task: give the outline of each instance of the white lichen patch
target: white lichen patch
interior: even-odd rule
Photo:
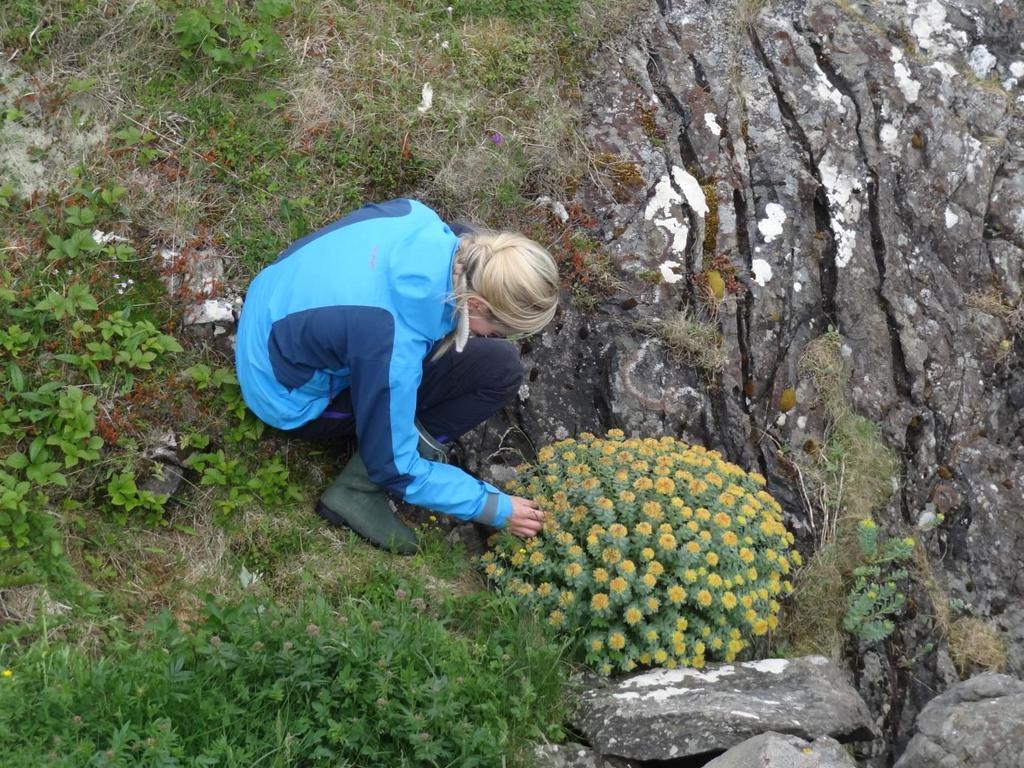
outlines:
[[[728,713],[733,716],[756,720],[760,720],[761,719],[758,715],[737,710],[733,710]]]
[[[671,284],[675,283],[682,279],[682,274],[676,271],[681,266],[679,262],[670,260],[663,263],[659,266],[659,271],[664,282]]]
[[[860,218],[861,208],[860,202],[853,196],[853,192],[862,189],[859,180],[841,172],[826,154],[819,163],[819,171],[829,204],[832,231],[836,244],[836,263],[838,267],[845,267],[852,258],[856,241],[856,233],[853,228]]]
[[[945,225],[946,229],[952,229],[959,221],[959,216],[947,206],[945,210]]]
[[[776,658],[778,659],[764,659],[741,664],[742,667],[764,673],[776,674],[780,674],[785,671],[789,664],[787,659]]]
[[[765,259],[757,258],[752,261],[751,265],[754,281],[763,288],[772,277],[772,267]]]
[[[908,16],[911,20],[911,31],[915,38],[919,48],[934,55],[952,55],[956,49],[956,44],[966,45],[967,35],[961,30],[954,30],[946,20],[947,12],[946,7],[937,0],[908,0],[907,7]]]
[[[569,214],[564,204],[559,201],[555,200],[549,196],[541,196],[536,198],[534,202],[536,205],[548,208],[562,223],[567,223],[569,219]]]
[[[434,92],[431,83],[427,82],[423,84],[421,91],[421,101],[416,110],[421,114],[426,112],[432,108]]]
[[[758,222],[758,228],[767,244],[782,234],[783,230],[783,225],[787,218],[786,212],[782,206],[776,203],[767,203],[765,210],[765,218]]]
[[[685,251],[689,230],[688,226],[677,218],[672,212],[673,206],[682,204],[683,199],[672,183],[671,177],[664,175],[659,180],[645,210],[645,219],[652,221],[667,232],[673,253],[681,253]]]
[[[903,60],[905,54],[899,49],[894,46],[891,50],[890,58],[893,63],[894,73],[897,85],[900,89],[905,99],[909,103],[915,103],[918,98],[921,84],[912,78],[910,70]]]
[[[663,175],[655,186],[654,192],[645,209],[645,220],[653,220],[655,216],[666,217],[673,217],[672,210],[673,206],[682,202],[682,198],[672,185],[669,175]]]
[[[670,239],[670,246],[673,253],[680,254],[685,252],[688,237],[689,227],[673,217],[670,217],[653,222],[668,232]]]
[[[76,120],[64,117],[43,118],[30,102],[19,101],[33,88],[17,68],[3,57],[0,61],[0,114],[7,117],[0,117],[0,186],[9,184],[18,196],[28,198],[35,194],[61,188],[73,182],[71,169],[87,160],[108,137],[107,127],[98,121],[98,116],[87,103],[72,102],[73,111],[80,113]],[[19,116],[7,111],[16,108]]]
[[[622,682],[620,687],[629,688],[653,688],[677,685],[688,680],[709,683],[717,682],[720,678],[730,676],[736,672],[735,667],[731,665],[724,665],[715,669],[704,672],[687,668],[681,668],[672,670],[662,669],[653,670],[636,676]]]
[[[984,164],[984,148],[980,140],[971,135],[967,135],[964,139],[965,161],[967,180],[974,183],[978,169]]]
[[[705,122],[710,132],[716,136],[721,136],[721,127],[718,122],[717,117],[714,113],[709,112],[704,115]]]
[[[652,221],[668,233],[673,252],[679,254],[685,252],[689,231],[689,226],[673,214],[673,206],[685,204],[696,214],[703,217],[709,210],[704,194],[697,179],[678,166],[673,166],[670,177],[668,174],[662,176],[655,186],[654,192],[645,209],[645,219]]]
[[[881,126],[879,133],[879,137],[884,149],[889,153],[897,149],[898,131],[896,127],[890,123],[886,123]]]
[[[105,245],[112,242],[121,243],[125,243],[130,242],[129,238],[106,232],[96,229],[91,234],[93,240],[98,244]]]
[[[973,47],[967,61],[967,63],[978,78],[985,78],[997,64],[997,58],[989,51],[985,45],[980,44]]]
[[[800,293],[802,290],[803,285],[799,282],[794,282],[793,287],[793,291],[796,293]]]
[[[672,176],[677,186],[681,189],[687,204],[695,214],[703,218],[709,211],[704,193],[697,179],[680,167],[674,166],[672,170]]]
[[[847,109],[845,104],[843,95],[838,89],[834,88],[821,68],[815,65],[817,75],[816,80],[816,95],[821,101],[832,104],[838,114],[846,114]]]
[[[1019,80],[1024,78],[1024,61],[1015,61],[1009,65],[1009,71],[1011,75]]]
[[[939,72],[944,83],[945,83],[951,80],[959,74],[955,67],[945,62],[935,62],[929,65],[929,68]]]

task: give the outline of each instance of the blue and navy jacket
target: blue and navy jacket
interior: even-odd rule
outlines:
[[[247,292],[237,331],[236,363],[242,394],[249,408],[265,423],[286,431],[318,418],[341,391],[350,387],[360,452],[372,481],[414,504],[460,518],[503,526],[511,513],[511,498],[453,466],[426,461],[419,456],[415,414],[423,363],[432,346],[456,327],[450,274],[458,237],[432,210],[415,201],[400,199],[364,207],[295,243],[255,277]]]

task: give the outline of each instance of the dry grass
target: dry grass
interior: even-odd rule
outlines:
[[[772,0],[736,0],[734,10],[736,22],[743,27],[752,26],[771,4]]]
[[[963,679],[978,671],[1004,671],[1006,664],[1006,647],[1004,639],[997,629],[990,623],[982,619],[971,617],[963,617],[950,624],[947,640],[952,661]]]
[[[845,638],[841,625],[846,609],[847,588],[846,581],[850,570],[847,549],[839,544],[838,539],[834,539],[813,554],[793,579],[795,589],[783,609],[778,635],[787,642],[787,655],[822,655],[838,662],[841,658]]]
[[[952,616],[951,602],[948,593],[938,582],[924,546],[918,543],[914,551],[914,577],[927,593],[934,612],[932,619],[940,635],[945,638],[951,658],[961,677],[965,678],[978,671],[1003,671],[1006,663],[1006,649],[1005,640],[993,624],[980,618],[964,616],[954,620]]]
[[[842,360],[841,349],[841,340],[837,332],[831,331],[807,343],[800,359],[800,370],[802,374],[810,376],[815,385],[819,402],[823,405],[829,418],[835,420],[840,418],[848,411],[844,388],[848,375]]]
[[[709,322],[702,320],[688,310],[683,310],[672,315],[657,327],[657,332],[673,356],[680,362],[701,369],[711,376],[723,370],[728,360],[721,333],[717,327]]]
[[[237,583],[228,549],[228,534],[213,522],[213,512],[200,502],[178,511],[169,519],[167,528],[122,528],[107,524],[97,525],[88,540],[66,536],[70,559],[77,573],[82,574],[92,587],[108,593],[115,603],[119,615],[131,625],[144,623],[155,611],[166,610],[179,619],[194,618],[202,604],[201,594],[205,592],[222,593]],[[106,541],[108,545],[98,548],[96,541]]]
[[[992,290],[987,292],[975,292],[967,295],[967,305],[999,318],[1005,322],[1012,333],[1019,333],[1024,327],[1024,298],[1015,305],[1005,297],[1001,291]]]

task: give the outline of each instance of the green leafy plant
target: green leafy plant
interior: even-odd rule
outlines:
[[[200,485],[220,488],[222,492],[213,502],[221,518],[226,519],[234,512],[251,504],[258,499],[269,508],[302,499],[301,491],[289,480],[289,471],[276,455],[254,470],[240,457],[230,457],[222,450],[194,453],[185,461],[188,467],[200,473]]]
[[[150,371],[157,359],[169,353],[178,353],[184,350],[174,337],[160,332],[150,320],[132,321],[125,311],[115,311],[99,322],[95,327],[80,322],[72,327],[72,334],[77,337],[99,331],[99,340],[85,342],[85,351],[80,353],[60,353],[56,358],[85,371],[92,383],[98,385],[100,381],[100,364],[109,364],[123,375],[122,391],[130,390],[134,383],[136,371]],[[68,299],[62,299],[58,296],[40,304],[37,309],[55,307],[54,312],[65,312]]]
[[[0,346],[10,357],[15,358],[21,356],[24,352],[34,348],[37,340],[36,336],[27,329],[23,328],[20,324],[15,323],[8,326],[6,329],[0,327]]]
[[[117,131],[112,135],[120,142],[119,151],[128,151],[136,155],[140,163],[144,165],[150,163],[160,155],[160,150],[153,145],[156,135],[149,131],[145,131],[133,124]]]
[[[93,311],[98,309],[98,304],[87,288],[80,283],[74,283],[68,286],[64,295],[51,290],[46,297],[35,305],[34,310],[47,313],[55,320],[59,321],[69,316],[74,317],[79,310]]]
[[[228,0],[211,0],[199,8],[185,10],[178,16],[174,29],[182,57],[191,58],[198,54],[209,58],[215,65],[228,68],[252,68],[260,62],[284,53],[280,37],[273,29],[272,23],[291,14],[293,4],[292,0],[257,0],[251,13],[243,12],[239,3]]]
[[[857,541],[867,564],[854,569],[855,582],[847,599],[847,611],[843,621],[844,630],[870,643],[879,641],[887,637],[894,631],[895,625],[891,619],[901,612],[907,600],[902,590],[909,573],[902,565],[911,559],[915,543],[913,538],[889,538],[880,547],[878,526],[870,519],[863,519],[857,527]]]
[[[103,445],[103,439],[94,433],[96,424],[95,411],[97,400],[96,395],[87,395],[78,387],[69,387],[58,399],[58,410],[52,422],[51,434],[46,438],[46,444],[59,448],[63,455],[65,468],[75,467],[81,460],[92,461],[99,458],[99,450]]]
[[[0,743],[6,767],[38,766],[42,755],[50,766],[261,765],[497,766],[532,740],[560,736],[561,695],[562,672],[558,650],[531,619],[494,595],[427,599],[420,585],[401,582],[382,570],[375,587],[361,599],[344,601],[333,609],[321,598],[286,608],[251,595],[235,601],[208,599],[201,619],[184,626],[166,612],[141,633],[116,635],[99,657],[69,648],[56,652],[42,641],[23,653],[0,648]]]
[[[541,611],[552,625],[571,634],[583,647],[587,661],[607,675],[614,669],[629,671],[639,665],[702,667],[709,659],[733,660],[755,639],[777,626],[778,596],[793,589],[785,577],[801,557],[789,548],[794,538],[781,523],[781,506],[763,489],[765,478],[723,460],[719,453],[668,438],[626,439],[620,430],[611,430],[605,440],[586,433],[541,449],[535,466],[524,467],[509,490],[535,500],[548,514],[542,534],[524,543],[503,534],[493,552],[484,555],[485,573],[502,591],[516,595]]]
[[[96,254],[101,247],[93,238],[91,232],[87,229],[76,229],[69,236],[65,238],[58,234],[51,234],[47,239],[47,244],[51,247],[46,257],[51,261],[56,261],[66,259],[74,260],[80,257]]]
[[[138,488],[134,475],[128,471],[113,474],[106,489],[109,502],[115,510],[115,519],[122,524],[127,524],[129,514],[137,514],[141,512],[150,524],[158,523],[162,519],[168,495]]]
[[[40,577],[40,572],[52,571],[61,561],[62,549],[60,538],[48,515],[40,514],[39,509],[45,505],[46,497],[32,483],[0,469],[0,557],[5,563],[4,572],[0,576],[0,588],[6,588],[33,581]]]
[[[265,424],[253,415],[244,402],[236,375],[231,370],[224,368],[211,369],[207,364],[197,364],[184,371],[191,379],[198,390],[216,390],[215,404],[219,412],[234,419],[234,423],[224,429],[223,436],[227,444],[235,445],[258,440],[265,430]]]

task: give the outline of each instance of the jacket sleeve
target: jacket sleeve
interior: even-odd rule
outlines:
[[[418,387],[422,377],[422,358],[427,352],[426,342],[366,355],[350,357],[351,389],[360,453],[373,482],[397,494],[409,503],[466,520],[473,520],[497,527],[504,527],[511,513],[511,499],[492,485],[479,480],[456,467],[428,461],[420,457],[417,450],[418,436],[414,423]]]

